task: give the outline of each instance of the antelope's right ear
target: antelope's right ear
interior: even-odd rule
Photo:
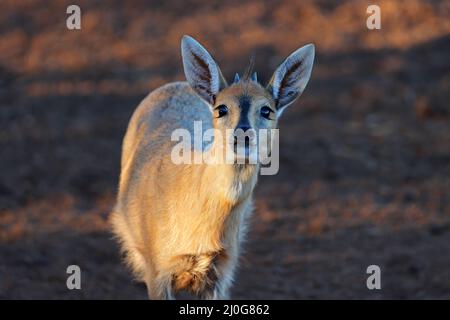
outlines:
[[[315,49],[313,44],[309,44],[300,48],[287,57],[285,61],[277,68],[267,86],[267,90],[271,93],[276,105],[277,112],[277,116],[280,116],[284,109],[296,100],[303,92],[310,78],[313,64],[314,61]]]
[[[227,85],[226,81],[223,76],[218,66],[214,60],[204,47],[199,44],[196,40],[189,36],[185,35],[182,39],[181,44],[181,51],[185,76],[190,85],[208,104],[213,105],[220,90],[224,89]]]

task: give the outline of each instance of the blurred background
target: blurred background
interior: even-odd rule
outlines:
[[[193,35],[212,53],[228,79],[245,68],[250,55],[254,52],[259,79],[266,83],[278,64],[295,49],[311,41],[316,44],[316,59],[310,83],[300,100],[286,112],[280,122],[280,172],[275,176],[261,176],[255,195],[256,209],[232,296],[237,299],[414,298],[450,298],[450,1],[327,1],[323,0],[217,1],[183,0],[129,1],[74,1],[81,7],[81,30],[66,29],[66,9],[73,1],[25,1],[1,0],[0,9],[0,298],[101,299],[146,299],[146,287],[136,282],[121,263],[118,248],[109,231],[108,215],[113,205],[118,181],[121,142],[133,110],[150,91],[167,82],[184,79],[179,48],[182,34]],[[82,290],[69,291],[66,287],[66,267],[71,264],[80,265],[82,273]],[[382,30],[366,29],[368,4],[381,6]],[[366,268],[372,264],[380,265],[382,290],[368,290]]]

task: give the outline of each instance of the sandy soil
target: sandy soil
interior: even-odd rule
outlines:
[[[24,1],[2,0],[0,8],[0,299],[145,299],[145,287],[135,282],[121,263],[117,245],[111,238],[106,219],[113,204],[117,184],[121,141],[133,110],[148,92],[167,82],[183,79],[179,48],[180,37],[185,33],[195,36],[212,52],[228,78],[245,67],[251,53],[256,52],[256,67],[260,79],[267,81],[278,63],[293,50],[309,41],[316,44],[317,56],[312,78],[303,97],[284,114],[280,124],[281,158],[279,175],[261,177],[255,196],[256,210],[233,292],[233,298],[298,299],[347,298],[351,299],[414,298],[450,298],[450,1],[378,1],[382,11],[382,30],[370,32],[365,26],[367,5],[365,1],[208,1],[112,1],[76,1],[82,9],[82,31],[68,31],[65,26],[67,1]],[[82,268],[82,291],[69,291],[66,287],[66,266],[76,264]],[[382,272],[382,290],[369,291],[366,287],[366,267],[372,264],[380,265]]]

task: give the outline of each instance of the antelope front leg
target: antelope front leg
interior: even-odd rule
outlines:
[[[171,285],[171,281],[166,279],[159,279],[154,276],[152,272],[148,272],[145,278],[145,282],[147,289],[148,296],[150,300],[175,300],[172,289]]]

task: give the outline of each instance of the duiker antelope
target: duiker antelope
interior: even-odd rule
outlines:
[[[211,127],[227,136],[226,132],[245,131],[277,128],[277,121],[283,110],[302,94],[310,78],[314,57],[314,46],[309,44],[293,52],[276,70],[267,86],[263,87],[249,71],[241,78],[237,73],[232,84],[228,85],[217,64],[203,46],[191,37],[183,36],[181,44],[181,50],[186,82],[169,83],[153,91],[142,101],[131,118],[123,143],[120,181],[117,202],[111,217],[114,232],[120,242],[127,261],[138,280],[145,282],[151,299],[173,299],[180,290],[201,298],[212,299],[227,299],[238,259],[241,243],[246,232],[246,221],[252,211],[252,195],[260,167],[259,163],[226,163],[176,164],[170,159],[175,142],[170,137],[176,129],[183,128],[193,132],[193,121],[201,121],[205,127]],[[207,151],[203,149],[195,152],[207,152],[220,148],[224,139],[214,138]],[[258,136],[250,135],[248,143],[252,144]]]

